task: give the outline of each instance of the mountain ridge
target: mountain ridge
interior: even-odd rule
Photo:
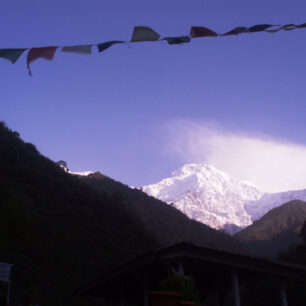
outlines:
[[[103,273],[127,261],[159,247],[184,240],[194,244],[200,241],[206,246],[235,252],[243,252],[244,248],[236,239],[190,219],[178,210],[138,190],[134,190],[101,174],[78,175],[69,173],[61,167],[65,162],[56,163],[40,154],[33,144],[23,142],[18,133],[10,130],[4,123],[0,123],[0,261],[14,264],[12,279],[12,304],[43,304],[47,306],[60,305],[77,305],[70,295],[74,290]],[[99,189],[93,183],[100,183],[105,187]],[[93,181],[85,183],[87,178]]]
[[[217,229],[223,229],[232,234],[250,225],[265,214],[270,210],[294,199],[306,200],[306,190],[290,191],[270,194],[261,192],[254,184],[236,179],[210,165],[202,164],[187,164],[177,170],[173,171],[170,177],[163,179],[160,182],[142,187],[145,192],[174,206],[191,218]]]
[[[251,215],[253,222],[259,219],[273,208],[278,207],[288,202],[295,200],[299,200],[306,201],[306,188],[301,190],[296,190],[274,193],[267,193],[263,194],[261,198],[257,201],[247,201],[245,204],[245,208],[247,212]]]
[[[67,173],[52,161],[40,154],[34,145],[23,141],[17,132],[13,132],[1,121],[0,126],[0,260],[14,264],[12,279],[12,303],[16,304],[29,305],[31,300],[37,305],[42,299],[45,306],[62,305],[76,305],[71,299],[71,292],[85,283],[97,277],[103,272],[158,246],[156,239],[153,234],[149,232],[137,215],[128,209],[117,200],[99,192],[89,186],[84,184],[77,177]]]
[[[226,225],[230,226],[245,227],[251,224],[251,219],[244,209],[244,200],[256,200],[260,198],[262,194],[253,184],[240,181],[231,177],[226,173],[215,168],[215,167],[203,164],[188,164],[173,172],[171,177],[162,180],[159,183],[145,186],[142,189],[151,196],[155,196],[168,203],[173,203],[175,207],[182,211],[191,218],[197,220],[214,228],[221,229]]]
[[[252,225],[235,234],[234,237],[244,244],[254,255],[276,257],[279,253],[287,251],[290,245],[294,244],[298,244],[302,242],[301,238],[298,235],[306,219],[306,202],[299,200],[294,200],[272,209],[259,219],[255,221]]]
[[[213,229],[206,225],[194,220],[190,220],[185,214],[171,206],[153,197],[149,196],[141,190],[137,189],[133,189],[115,180],[104,175],[99,172],[96,172],[87,176],[79,176],[80,180],[101,192],[113,197],[119,197],[123,205],[132,210],[141,218],[142,222],[146,224],[148,228],[157,238],[161,245],[165,246],[176,242],[185,241],[205,246],[227,250],[234,252],[245,252],[235,240],[231,240],[229,236]]]

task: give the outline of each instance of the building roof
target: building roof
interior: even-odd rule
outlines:
[[[198,281],[206,283],[219,283],[226,282],[230,269],[234,269],[238,272],[241,279],[256,278],[264,278],[262,277],[287,279],[290,278],[306,278],[306,267],[298,265],[257,257],[243,255],[190,244],[182,242],[177,244],[155,250],[134,259],[102,275],[97,279],[89,283],[78,290],[78,294],[88,294],[92,295],[99,294],[103,294],[102,288],[107,288],[107,286],[126,279],[128,283],[131,278],[139,277],[146,275],[153,279],[153,283],[165,276],[169,273],[169,269],[177,268],[179,263],[183,264],[185,275],[192,275]]]

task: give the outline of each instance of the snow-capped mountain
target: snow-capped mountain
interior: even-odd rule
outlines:
[[[231,234],[253,223],[253,221],[259,219],[270,210],[292,200],[296,199],[306,201],[306,190],[282,192],[270,194],[264,193],[257,189],[256,186],[248,182],[240,181],[213,167],[203,164],[187,164],[180,169],[173,172],[169,178],[164,179],[158,183],[142,187],[144,192],[168,203],[173,205],[191,218],[206,224],[214,228],[219,229],[223,228]]]
[[[302,190],[273,193],[263,193],[252,183],[238,180],[219,170],[212,166],[204,164],[187,164],[178,170],[174,171],[169,178],[164,179],[158,183],[142,187],[141,189],[148,194],[172,205],[184,213],[190,218],[201,222],[217,229],[223,229],[232,234],[251,224],[272,209],[293,200],[299,200],[306,201],[306,189]],[[64,169],[67,172],[73,175],[87,176],[93,173],[92,171],[78,172],[74,172]]]
[[[275,193],[268,194],[268,193],[264,194],[258,201],[246,201],[245,206],[246,211],[251,217],[253,221],[260,219],[262,216],[272,209],[290,201],[295,200],[299,200],[306,201],[306,189],[304,190],[300,190],[283,192]]]
[[[159,183],[142,187],[143,191],[150,195],[160,199],[168,203],[173,203],[174,206],[191,218],[218,229],[226,227],[231,232],[230,226],[233,225],[240,228],[246,227],[252,223],[251,217],[246,211],[244,207],[245,201],[252,201],[259,200],[263,194],[252,184],[240,181],[213,167],[203,164],[187,164],[180,169],[172,173],[171,177],[164,179]]]

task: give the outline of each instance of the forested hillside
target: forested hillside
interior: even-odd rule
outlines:
[[[103,194],[84,184],[78,179],[66,173],[53,162],[42,156],[32,144],[23,142],[19,137],[18,133],[10,131],[2,122],[0,128],[0,261],[14,263],[12,287],[12,297],[29,303],[41,302],[45,305],[59,305],[70,296],[72,291],[89,280],[96,277],[106,270],[126,260],[158,246],[156,239],[136,215],[121,204],[119,200]],[[0,294],[5,295],[5,290],[2,285]]]
[[[41,155],[34,146],[21,140],[17,132],[12,132],[1,122],[0,127],[0,261],[14,263],[12,282],[12,303],[41,303],[45,305],[77,305],[70,296],[74,290],[108,270],[134,257],[166,244],[171,244],[183,240],[207,246],[236,251],[241,251],[240,244],[228,235],[214,230],[202,224],[191,220],[171,206],[150,197],[138,190],[133,190],[100,174],[95,174],[85,179],[67,173],[55,163]],[[3,282],[0,286],[0,299],[5,296],[6,287]]]
[[[185,241],[204,246],[238,252],[243,252],[242,246],[234,239],[230,236],[222,232],[213,229],[199,222],[190,219],[177,209],[161,201],[149,196],[140,190],[136,189],[132,189],[125,185],[99,173],[95,173],[88,176],[80,177],[80,179],[96,189],[119,200],[129,209],[136,213],[158,240],[160,246],[172,244],[181,241]]]
[[[238,240],[245,244],[252,253],[259,256],[265,256],[276,257],[281,252],[286,252],[290,245],[301,243],[301,239],[298,234],[299,233],[306,218],[306,202],[295,200],[273,209],[266,214],[261,218],[248,227],[234,235]]]

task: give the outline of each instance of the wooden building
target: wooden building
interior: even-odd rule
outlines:
[[[263,284],[265,291],[274,290],[278,300],[277,304],[281,306],[288,306],[286,291],[286,282],[296,279],[302,280],[306,279],[306,267],[257,257],[253,257],[194,245],[182,242],[175,245],[155,250],[137,258],[103,275],[95,281],[89,283],[78,291],[79,296],[99,297],[99,305],[150,305],[149,292],[158,288],[159,281],[167,277],[172,272],[193,277],[197,288],[205,301],[206,305],[227,306],[258,305],[253,303],[250,293],[256,285]]]

